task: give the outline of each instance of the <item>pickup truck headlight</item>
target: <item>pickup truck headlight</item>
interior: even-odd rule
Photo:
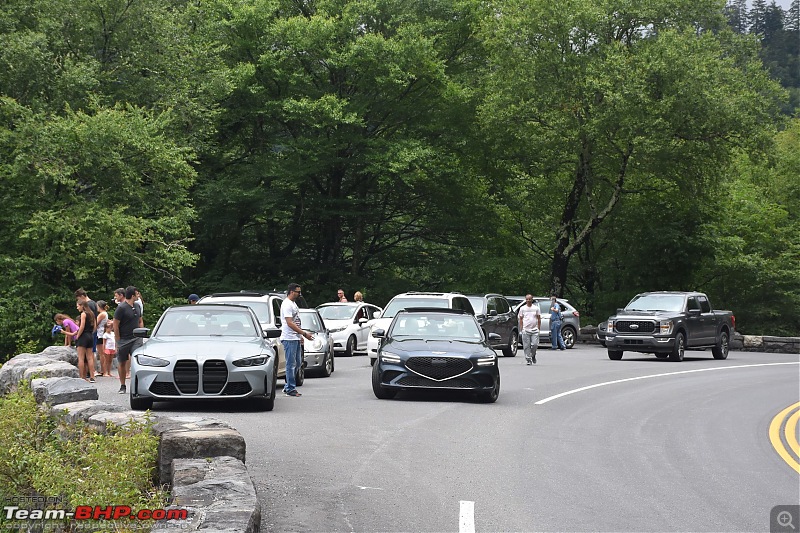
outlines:
[[[612,332],[614,331],[615,321],[616,320],[608,320],[607,325],[607,332]]]
[[[673,322],[669,320],[663,320],[665,321],[660,321],[660,326],[659,333],[663,335],[668,335],[672,333],[673,329]]]

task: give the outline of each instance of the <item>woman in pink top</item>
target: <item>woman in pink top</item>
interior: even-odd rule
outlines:
[[[65,335],[64,346],[70,346],[75,338],[74,334],[78,332],[79,328],[75,322],[67,315],[62,313],[57,313],[54,317],[56,324],[62,327],[61,333]]]

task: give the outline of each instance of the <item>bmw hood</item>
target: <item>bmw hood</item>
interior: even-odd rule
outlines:
[[[239,339],[225,338],[227,339],[198,337],[174,339],[151,338],[141,347],[137,349],[135,353],[141,353],[149,356],[167,359],[174,358],[229,358],[236,359],[244,357],[260,355],[264,350],[264,344],[258,339],[245,338]]]

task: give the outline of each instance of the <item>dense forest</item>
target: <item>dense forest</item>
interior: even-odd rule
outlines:
[[[146,324],[152,325],[164,308],[195,292],[281,288],[297,280],[311,305],[333,299],[339,286],[379,305],[404,290],[560,294],[582,310],[583,323],[598,323],[640,291],[698,289],[708,293],[718,308],[733,309],[742,333],[798,335],[800,324],[800,0],[784,11],[773,3],[711,0],[130,0],[8,0],[0,5],[0,320],[0,359],[49,344],[53,313],[74,311],[73,290],[84,287],[92,298],[109,300],[115,287],[135,284],[144,295]]]

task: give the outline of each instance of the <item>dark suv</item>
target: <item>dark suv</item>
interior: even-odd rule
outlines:
[[[490,332],[500,335],[500,340],[492,343],[493,349],[502,349],[504,356],[509,357],[515,357],[517,353],[519,336],[518,329],[518,316],[507,299],[499,294],[492,293],[483,295],[471,295],[467,296],[475,312],[476,318],[488,340]]]

